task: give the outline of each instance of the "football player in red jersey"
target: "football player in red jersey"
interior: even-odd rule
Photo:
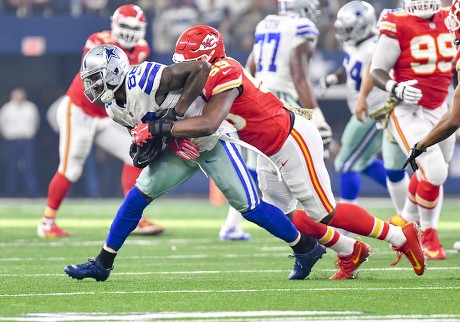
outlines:
[[[254,79],[236,60],[226,57],[223,39],[218,31],[208,26],[195,26],[186,30],[177,41],[173,61],[178,62],[205,60],[213,65],[202,94],[206,102],[202,115],[175,121],[169,134],[176,137],[198,137],[213,134],[225,118],[232,123],[238,131],[240,139],[254,146],[267,155],[279,167],[283,180],[279,182],[277,176],[272,170],[267,160],[259,156],[257,169],[264,200],[275,205],[292,218],[294,223],[302,233],[315,237],[323,244],[337,251],[339,255],[338,272],[330,278],[334,279],[349,279],[362,262],[367,259],[371,251],[369,245],[349,238],[340,234],[327,225],[344,229],[351,232],[384,240],[392,244],[395,250],[406,255],[418,276],[424,273],[425,261],[416,227],[412,222],[402,228],[384,222],[374,217],[358,205],[336,203],[330,185],[330,179],[323,160],[323,145],[321,137],[314,124],[306,118],[293,113],[288,106]],[[148,127],[153,130],[152,136],[166,135],[155,131],[156,123]],[[303,210],[295,210],[299,201],[310,216]],[[183,115],[185,110],[176,110],[177,115]]]
[[[56,117],[59,128],[59,150],[60,162],[57,170],[49,185],[47,204],[43,217],[37,229],[38,236],[45,238],[52,238],[69,237],[69,233],[59,227],[56,223],[57,212],[71,185],[80,178],[88,155],[94,143],[124,162],[121,178],[124,195],[132,188],[141,170],[133,166],[129,153],[131,138],[125,129],[110,120],[103,105],[92,103],[85,97],[83,84],[78,72],[58,107]],[[83,56],[92,48],[100,44],[114,44],[122,48],[128,56],[131,65],[135,65],[144,61],[150,55],[150,49],[144,38],[147,24],[143,11],[136,5],[128,4],[120,7],[115,11],[111,19],[111,30],[104,31],[95,33],[89,36],[83,49]],[[155,235],[164,231],[164,227],[153,223],[144,218],[140,222],[133,234]]]
[[[456,51],[444,22],[449,12],[448,8],[441,8],[441,0],[404,0],[404,12],[389,13],[383,17],[379,27],[381,35],[372,59],[371,72],[374,85],[386,90],[400,100],[390,115],[388,127],[403,151],[409,152],[411,148],[426,135],[447,111],[446,96],[453,76],[452,63]],[[442,204],[442,185],[448,176],[448,163],[452,157],[456,137],[452,136],[441,143],[435,145],[418,159],[419,170],[411,178],[405,205],[401,214],[390,219],[393,223],[417,220],[419,216],[422,233],[421,239],[428,259],[437,260],[446,259],[446,254],[437,236],[437,227]],[[393,79],[389,74],[393,69]]]

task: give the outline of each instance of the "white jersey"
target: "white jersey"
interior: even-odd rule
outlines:
[[[299,98],[293,82],[289,65],[289,58],[292,50],[308,39],[312,40],[316,44],[319,32],[314,23],[307,18],[297,16],[269,15],[259,22],[256,28],[254,41],[253,52],[256,68],[255,78],[259,81],[262,81],[264,86],[273,91],[277,91],[285,93],[291,96],[296,100]]]
[[[347,103],[352,115],[354,112],[358,99],[363,73],[367,65],[371,59],[377,43],[378,36],[374,36],[360,43],[356,46],[349,45],[344,43],[343,48],[345,55],[343,63],[347,78],[346,82],[347,94]],[[386,92],[374,86],[367,98],[369,113],[380,107],[384,104],[389,94]]]
[[[162,72],[166,66],[153,62],[143,62],[142,64],[132,67],[129,72],[125,83],[126,95],[125,107],[118,106],[115,100],[106,105],[107,114],[116,122],[127,127],[133,127],[138,124],[156,120],[164,116],[170,108],[174,108],[181,95],[181,90],[170,91],[161,105],[156,104],[155,96],[160,83]],[[189,139],[199,147],[200,151],[211,150],[215,145],[220,137],[226,133],[235,132],[235,128],[225,120],[215,133],[209,136]],[[183,118],[201,115],[205,102],[203,98],[199,97],[190,105]]]

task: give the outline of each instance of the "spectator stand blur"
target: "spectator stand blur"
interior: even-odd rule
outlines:
[[[35,138],[40,125],[40,118],[39,111],[35,103],[28,100],[26,91],[22,88],[14,88],[10,94],[10,100],[0,108],[0,133],[4,140],[2,152],[4,177],[3,184],[4,188],[4,192],[7,197],[14,197],[19,196],[24,197],[35,198],[39,196],[36,175],[37,177],[35,157]]]

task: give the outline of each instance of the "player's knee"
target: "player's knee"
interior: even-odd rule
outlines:
[[[73,169],[67,169],[64,175],[70,182],[74,182],[78,181],[82,174],[83,170],[83,168],[75,168]]]
[[[441,166],[428,168],[425,171],[426,181],[435,186],[439,186],[443,184],[446,180],[448,176],[448,168],[447,164]]]

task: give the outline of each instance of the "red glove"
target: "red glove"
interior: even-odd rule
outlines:
[[[188,161],[193,160],[200,156],[199,147],[187,139],[181,138],[170,138],[167,140],[168,148],[178,156],[184,160]]]
[[[133,137],[133,143],[137,144],[137,145],[141,146],[149,140],[153,138],[153,136],[149,131],[149,124],[147,123],[141,123],[143,124],[138,124],[131,130],[131,134]]]

